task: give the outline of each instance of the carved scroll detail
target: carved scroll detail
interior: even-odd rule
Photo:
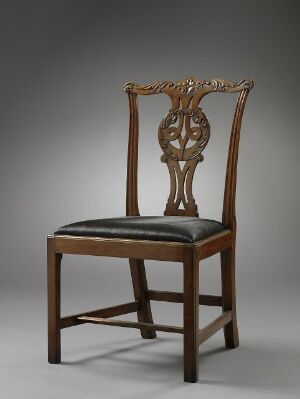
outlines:
[[[137,190],[137,159],[138,127],[137,104],[136,99],[137,95],[149,95],[163,93],[168,95],[171,99],[172,107],[162,120],[158,130],[158,140],[163,152],[160,160],[167,164],[170,176],[171,185],[170,192],[165,211],[165,215],[181,215],[198,216],[198,210],[192,192],[192,183],[195,170],[198,163],[203,161],[202,153],[210,139],[210,127],[207,117],[199,106],[200,102],[205,95],[212,92],[231,93],[240,92],[237,108],[234,119],[230,144],[226,178],[226,186],[224,200],[223,223],[230,228],[234,227],[235,213],[234,209],[237,159],[239,133],[244,105],[248,94],[254,84],[253,79],[245,79],[238,82],[219,79],[205,80],[199,80],[193,77],[178,81],[158,81],[144,86],[131,82],[125,84],[124,89],[128,94],[130,107],[130,134],[128,158],[127,193],[127,215],[138,215]]]
[[[203,157],[201,153],[206,146],[210,135],[210,128],[208,120],[206,116],[200,108],[190,109],[185,111],[181,109],[174,110],[170,110],[162,120],[159,127],[158,134],[159,143],[164,153],[161,159],[165,163],[169,158],[177,161],[187,161],[196,157],[198,161],[202,161]],[[182,135],[182,131],[185,124],[185,136]],[[199,126],[191,126],[191,120],[197,125]],[[189,142],[193,143],[190,147],[186,147]],[[179,147],[176,147],[173,143],[178,142]],[[178,120],[178,126],[170,126],[175,124]]]
[[[203,157],[202,153],[208,142],[210,135],[210,128],[208,120],[200,107],[184,109],[180,108],[170,110],[162,120],[158,130],[158,137],[159,143],[164,153],[161,158],[161,161],[167,163],[170,175],[171,188],[169,197],[165,212],[166,215],[182,214],[195,216],[199,214],[197,208],[192,192],[192,180],[197,163],[203,161]],[[179,161],[186,161],[182,169],[181,169]],[[184,209],[179,208],[182,203]],[[186,132],[183,134],[183,127]]]
[[[193,77],[189,77],[184,80],[178,81],[158,81],[145,86],[141,86],[133,82],[129,82],[124,85],[124,91],[142,95],[146,95],[163,93],[171,95],[193,95],[198,92],[203,95],[209,92],[238,92],[247,89],[249,90],[253,87],[254,83],[252,79],[246,79],[236,82],[219,79],[205,80],[199,80]]]

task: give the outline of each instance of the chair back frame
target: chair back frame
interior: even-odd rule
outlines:
[[[139,125],[137,95],[150,95],[163,93],[169,95],[172,107],[160,123],[158,131],[158,140],[163,152],[161,161],[167,164],[170,176],[170,192],[164,215],[199,216],[197,206],[192,191],[192,185],[195,169],[198,163],[204,160],[202,153],[208,143],[210,135],[210,128],[208,119],[199,105],[203,97],[211,92],[232,93],[240,92],[237,102],[233,119],[228,154],[223,204],[222,221],[225,226],[235,232],[236,224],[235,204],[238,154],[242,118],[248,94],[253,86],[253,80],[245,79],[239,82],[232,82],[219,79],[207,80],[201,80],[191,77],[184,80],[174,82],[170,81],[159,81],[143,86],[130,82],[125,84],[124,89],[128,94],[130,115],[129,122],[129,131],[127,169],[126,202],[126,216],[139,216],[138,195],[138,155]],[[182,168],[180,162],[185,162]]]

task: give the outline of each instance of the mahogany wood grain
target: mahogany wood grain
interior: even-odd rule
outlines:
[[[184,297],[183,293],[178,292],[162,291],[152,290],[148,290],[147,295],[150,300],[169,302],[178,303],[183,303],[184,299]],[[199,295],[199,305],[214,306],[222,306],[222,296],[206,295]]]
[[[136,302],[132,302],[114,306],[86,312],[83,312],[76,314],[63,317],[60,320],[60,328],[62,329],[77,325],[85,323],[81,320],[79,320],[79,316],[98,317],[104,318],[109,317],[113,317],[130,313],[137,312],[140,310],[141,306],[139,302],[135,301]]]
[[[137,312],[138,321],[144,323],[153,324],[152,314],[151,309],[150,302],[146,295],[147,290],[148,290],[145,270],[144,261],[130,258],[129,260],[134,294],[135,299],[139,302],[140,306]],[[154,329],[146,328],[141,327],[141,336],[146,339],[156,338],[156,333]]]
[[[130,114],[129,127],[128,153],[127,158],[127,174],[126,197],[126,216],[139,216],[138,197],[138,190],[137,186],[138,182],[138,150],[139,132],[138,117],[137,98],[136,94],[128,93],[129,105],[129,110]]]
[[[184,252],[186,245],[182,245],[181,243],[176,243],[157,241],[135,240],[86,237],[58,236],[52,236],[55,240],[56,251],[59,253],[85,255],[101,256],[127,258],[170,261],[175,262],[182,261]]]
[[[243,113],[245,108],[246,101],[250,90],[243,90],[240,94],[237,103],[234,117],[232,127],[229,148],[226,173],[223,206],[222,222],[226,227],[231,229],[235,234],[236,226],[236,211],[235,207],[236,193],[237,171],[238,153],[240,137],[240,132],[242,120]]]
[[[235,276],[235,241],[231,248],[221,252],[221,266],[222,288],[223,308],[223,312],[231,311],[232,317],[231,322],[224,326],[224,331],[225,343],[226,347],[230,348],[234,348],[239,346],[239,339],[237,322],[236,311],[236,299]]]
[[[183,303],[184,312],[184,381],[189,382],[196,382],[198,379],[198,367],[199,363],[198,352],[199,318],[199,262],[196,257],[195,251],[191,248],[186,254],[183,264],[184,305]]]
[[[137,322],[121,320],[115,320],[95,317],[81,316],[78,319],[81,321],[86,322],[105,325],[132,328],[140,329],[141,330],[148,329],[151,331],[159,331],[176,333],[183,334],[183,327],[169,326],[164,325],[142,322]]]
[[[217,318],[207,325],[207,326],[200,330],[198,337],[198,345],[202,344],[205,341],[219,330],[225,326],[229,324],[232,319],[232,315],[231,311],[226,311]]]
[[[228,230],[224,230],[224,231],[220,233],[210,237],[195,244],[195,251],[200,261],[218,253],[223,250],[230,247],[232,244],[233,237],[232,231]]]
[[[55,252],[54,238],[48,238],[47,243],[47,265],[48,263],[47,272],[48,294],[48,363],[61,363],[61,340],[60,323],[61,301],[61,263],[62,255]]]

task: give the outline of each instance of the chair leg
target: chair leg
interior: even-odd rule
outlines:
[[[226,347],[231,348],[235,348],[239,346],[239,340],[237,323],[236,308],[236,299],[235,276],[235,242],[232,247],[221,252],[221,267],[222,285],[223,311],[228,311],[229,309],[232,313],[232,321],[225,326],[223,330],[224,330],[225,343]]]
[[[139,259],[129,259],[132,281],[135,300],[140,302],[141,308],[137,313],[138,321],[140,322],[153,323],[150,301],[147,297],[147,289],[148,291],[147,282],[144,261]],[[140,328],[142,338],[149,339],[156,338],[156,331],[152,328]]]
[[[184,381],[189,382],[198,382],[198,375],[199,353],[198,346],[199,324],[199,262],[195,258],[193,251],[191,250],[185,260],[183,265],[184,271],[184,327]]]
[[[56,364],[61,362],[61,341],[60,318],[60,297],[61,263],[62,255],[55,252],[54,242],[53,238],[48,238],[47,245],[48,254],[47,258],[48,302],[48,362]]]

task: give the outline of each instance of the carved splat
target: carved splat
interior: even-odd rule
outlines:
[[[212,92],[231,93],[240,92],[232,127],[227,166],[223,210],[223,222],[226,226],[233,227],[235,223],[235,193],[237,157],[241,120],[247,96],[254,84],[252,79],[245,79],[239,82],[233,82],[219,79],[207,80],[201,80],[192,77],[179,81],[159,81],[143,86],[130,82],[125,84],[124,88],[129,97],[130,111],[130,130],[127,179],[127,215],[139,215],[137,196],[137,165],[138,143],[138,115],[136,99],[137,95],[149,95],[163,93],[170,97],[172,106],[159,125],[158,138],[163,153],[161,160],[167,164],[170,176],[171,185],[170,192],[165,211],[165,215],[181,215],[198,216],[198,210],[192,192],[192,183],[195,170],[198,163],[203,161],[202,153],[208,142],[210,135],[210,127],[207,117],[199,106],[200,102],[205,95]]]
[[[159,143],[163,151],[161,161],[167,164],[170,175],[170,193],[165,211],[165,215],[187,215],[194,216],[198,215],[198,210],[192,192],[192,181],[197,163],[203,161],[202,152],[207,145],[210,135],[210,128],[208,120],[202,109],[197,106],[190,107],[190,102],[191,98],[184,98],[182,101],[178,98],[173,107],[161,121],[158,132],[158,137]],[[181,108],[176,107],[181,103]]]

